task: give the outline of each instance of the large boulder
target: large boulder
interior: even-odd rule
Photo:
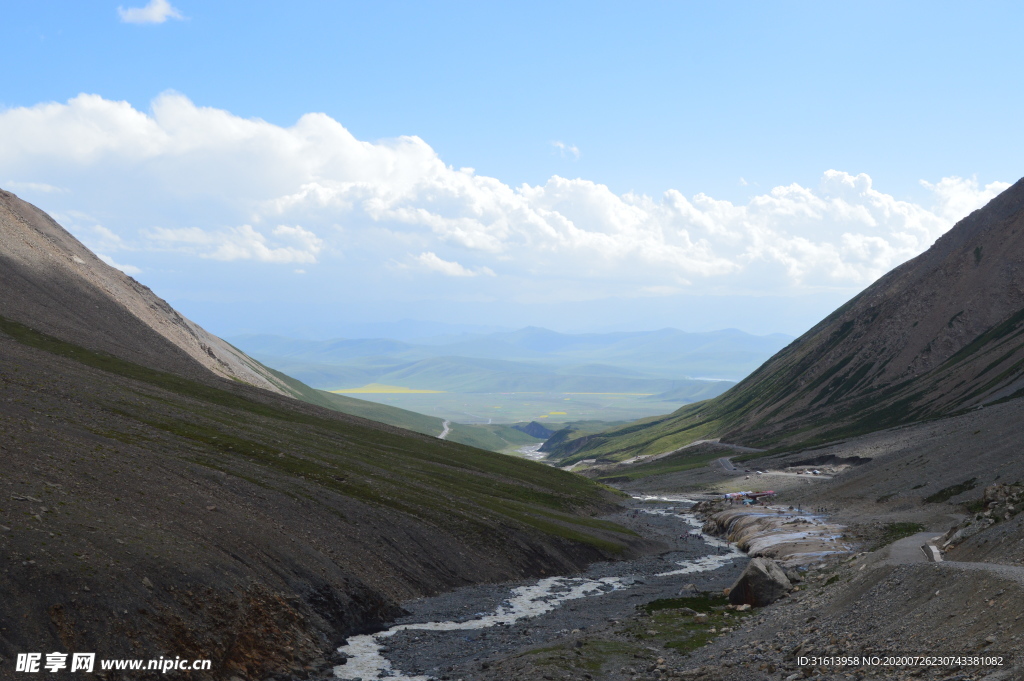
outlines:
[[[761,557],[753,558],[737,581],[731,588],[729,594],[729,602],[736,605],[746,604],[757,607],[762,607],[770,604],[791,591],[793,586],[780,566],[773,560]]]

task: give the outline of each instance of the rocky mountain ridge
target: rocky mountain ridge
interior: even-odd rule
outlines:
[[[148,365],[196,374],[188,359],[215,374],[288,396],[292,392],[266,369],[234,347],[184,317],[145,286],[99,258],[41,210],[6,191],[0,190],[0,287],[5,292],[0,301],[0,315],[89,348],[143,361]]]

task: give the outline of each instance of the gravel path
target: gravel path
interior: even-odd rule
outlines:
[[[924,563],[928,562],[920,547],[930,539],[941,536],[941,533],[927,532],[922,532],[897,541],[890,545],[889,552],[889,562],[896,564]],[[1024,567],[1020,566],[993,563],[977,562],[944,561],[935,564],[943,569],[987,572],[992,575],[1012,580],[1024,586]]]
[[[941,535],[941,533],[929,532],[920,532],[893,542],[889,548],[889,562],[896,564],[903,564],[928,562],[926,557],[921,548],[927,541]]]

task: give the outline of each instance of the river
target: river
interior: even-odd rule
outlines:
[[[718,591],[732,584],[747,561],[744,555],[727,542],[702,534],[700,521],[686,511],[694,503],[684,497],[649,497],[633,499],[633,508],[615,520],[646,536],[666,543],[667,552],[630,561],[597,563],[581,575],[549,577],[525,583],[475,586],[403,604],[410,614],[382,632],[351,637],[338,651],[350,657],[334,670],[336,678],[366,681],[431,681],[462,665],[496,655],[504,655],[584,629],[605,626],[631,614],[641,603],[695,591]]]
[[[539,451],[544,443],[539,443],[521,446],[517,450],[521,456],[536,461],[540,461],[546,458],[547,453]]]

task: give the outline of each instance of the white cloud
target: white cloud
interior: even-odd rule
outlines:
[[[108,265],[121,271],[130,276],[134,276],[142,273],[142,269],[135,266],[119,264],[110,257],[104,254],[96,253],[98,258]]]
[[[577,160],[580,158],[580,151],[578,147],[574,145],[569,145],[560,141],[552,141],[551,145],[558,150],[560,155],[564,158],[571,157]]]
[[[136,24],[163,23],[168,19],[183,19],[183,15],[166,0],[152,0],[143,7],[124,8],[119,6],[118,13],[122,22]]]
[[[101,225],[93,225],[92,232],[102,245],[101,248],[109,249],[123,249],[124,243],[120,236],[109,229]]]
[[[473,269],[467,268],[457,262],[444,260],[432,252],[425,252],[414,259],[423,267],[429,270],[441,273],[447,276],[458,277],[474,277],[482,274],[495,277],[495,273],[488,267],[480,267]]]
[[[7,181],[6,186],[15,191],[24,191],[42,193],[67,193],[67,189],[45,183],[21,181]]]
[[[110,253],[117,237],[123,250],[164,250],[209,260],[309,264],[328,258],[340,283],[386,271],[397,253],[414,253],[409,277],[434,272],[476,280],[494,298],[531,295],[540,300],[663,295],[671,291],[787,293],[816,290],[856,290],[927,247],[959,219],[1009,185],[952,177],[922,184],[932,197],[929,206],[902,201],[875,188],[870,177],[829,169],[816,187],[781,185],[739,204],[671,189],[660,196],[617,194],[598,182],[554,176],[539,185],[510,186],[498,179],[447,166],[427,143],[414,136],[365,143],[325,114],[307,114],[288,128],[197,105],[173,91],[155,99],[149,112],[93,95],[0,112],[0,176],[43,181],[70,191],[47,196],[62,215],[101,215],[109,236],[94,232],[92,238]]]
[[[993,182],[980,189],[976,178],[967,179],[956,177],[947,177],[934,184],[921,180],[921,185],[933,192],[936,196],[938,212],[948,220],[956,220],[965,216],[983,205],[1009,186],[1006,182]]]
[[[176,229],[157,227],[148,231],[147,235],[158,247],[191,253],[202,258],[225,261],[242,260],[253,260],[272,263],[315,263],[324,242],[314,234],[298,226],[293,227],[282,225],[271,231],[281,241],[291,241],[294,245],[278,245],[271,243],[265,235],[246,225],[213,231],[207,231],[197,227]]]

